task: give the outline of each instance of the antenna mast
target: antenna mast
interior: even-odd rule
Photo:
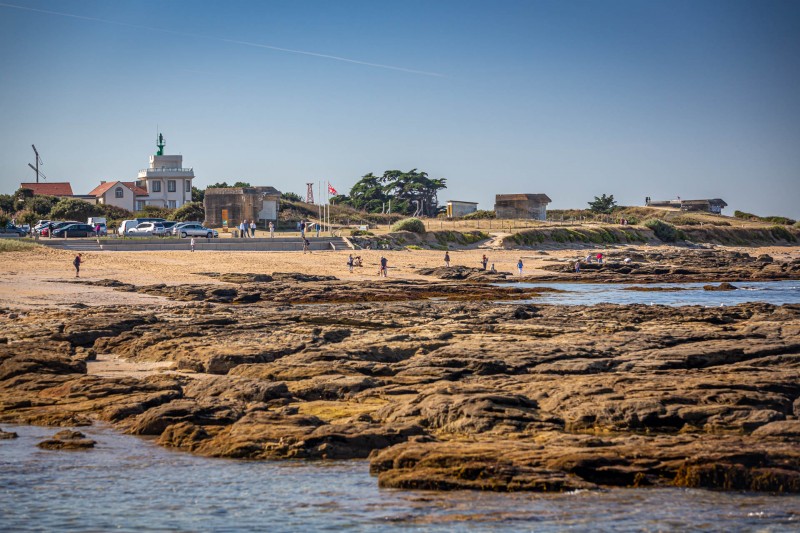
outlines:
[[[33,144],[31,145],[36,157],[35,160],[35,168],[33,165],[29,164],[29,166],[35,170],[36,174],[36,183],[39,183],[39,174],[40,176],[39,168],[39,164],[43,164],[39,155],[38,151],[35,146]]]
[[[306,203],[310,204],[314,204],[314,202],[313,183],[307,183],[307,186]]]

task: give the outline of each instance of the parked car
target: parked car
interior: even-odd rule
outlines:
[[[178,235],[180,234],[179,229],[180,228],[186,225],[194,224],[201,225],[202,227],[202,223],[197,221],[183,221],[185,222],[180,222],[176,223],[173,227],[169,229],[172,235]]]
[[[16,234],[21,237],[23,237],[28,234],[23,228],[16,226],[9,222],[4,229],[0,231],[1,233],[12,234]]]
[[[219,236],[217,231],[203,226],[197,223],[191,223],[189,224],[184,224],[178,228],[178,234],[181,238],[192,237],[198,237],[215,238]]]
[[[52,221],[48,220],[39,220],[34,226],[34,231],[38,232],[45,226],[47,225]]]
[[[88,224],[79,223],[75,223],[59,227],[60,228],[52,230],[52,237],[62,237],[66,238],[73,237],[88,237],[96,235],[94,227]]]
[[[134,228],[132,228],[126,233],[130,236],[163,236],[166,234],[166,230],[161,222],[142,222]]]
[[[165,221],[161,223],[167,231],[167,233],[170,233],[172,228],[179,223],[176,221]]]
[[[123,220],[120,224],[118,229],[118,233],[122,236],[128,235],[129,230],[134,228],[140,223],[136,220]]]
[[[40,236],[50,236],[54,231],[63,227],[67,225],[74,224],[81,224],[77,221],[51,221],[48,225],[40,230]]]

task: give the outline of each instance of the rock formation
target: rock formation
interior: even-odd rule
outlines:
[[[720,308],[630,305],[564,306],[492,302],[536,294],[467,280],[439,283],[388,280],[378,285],[273,275],[270,280],[231,276],[232,285],[135,287],[106,281],[111,288],[159,293],[182,303],[151,308],[89,306],[81,311],[49,309],[0,312],[0,422],[75,427],[105,421],[130,434],[155,436],[161,445],[207,456],[256,459],[368,459],[381,486],[407,488],[553,491],[606,486],[676,486],[800,493],[800,305],[749,304]],[[93,372],[94,364],[112,357],[136,363],[171,362],[171,368],[141,376],[104,377]],[[46,440],[48,447],[73,447],[83,437]]]

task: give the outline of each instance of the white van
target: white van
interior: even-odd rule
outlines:
[[[139,221],[134,219],[135,220],[125,220],[120,223],[118,230],[119,235],[124,236],[128,233],[129,230],[136,227],[139,223]]]

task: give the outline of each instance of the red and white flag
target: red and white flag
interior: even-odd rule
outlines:
[[[333,195],[337,195],[338,194],[335,188],[329,183],[328,184],[328,192]]]

